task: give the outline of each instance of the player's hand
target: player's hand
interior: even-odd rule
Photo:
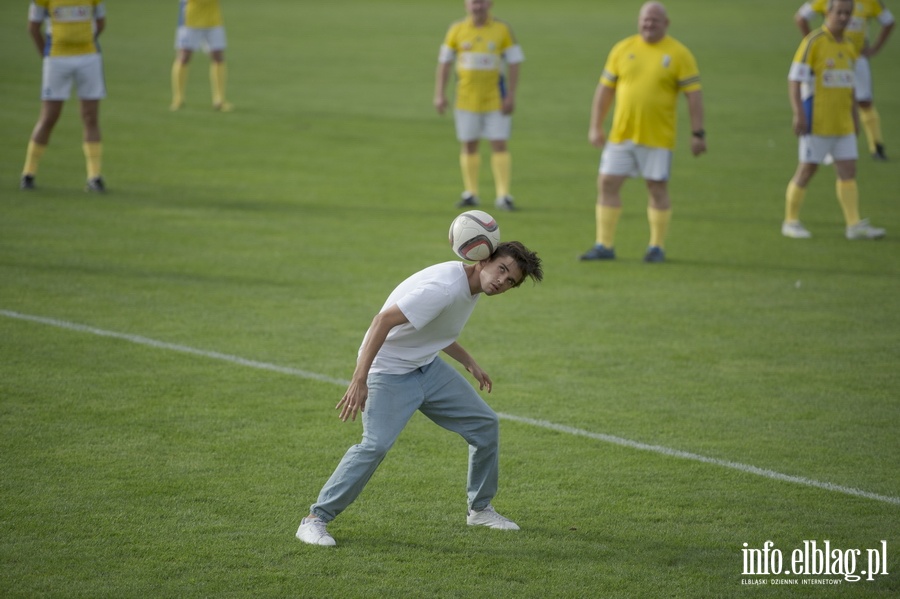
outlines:
[[[445,111],[448,105],[446,98],[442,97],[436,96],[433,101],[434,106],[438,113],[442,115]]]
[[[358,412],[364,411],[366,402],[368,395],[368,389],[366,383],[357,383],[353,382],[348,388],[341,400],[336,405],[335,409],[341,408],[340,419],[345,422],[349,418],[354,422]]]
[[[792,129],[795,135],[800,136],[805,135],[807,132],[808,126],[805,115],[806,114],[800,113],[795,115],[794,116],[792,122]]]
[[[480,391],[486,388],[489,394],[492,389],[492,381],[489,375],[478,366],[478,364],[473,362],[467,369],[478,382]]]
[[[605,145],[606,141],[606,135],[604,130],[600,130],[590,129],[588,137],[589,141],[594,147],[602,149]]]
[[[691,151],[694,156],[698,156],[703,153],[707,151],[706,143],[705,139],[694,136],[692,136],[691,143]]]
[[[514,111],[515,106],[515,102],[514,98],[509,95],[503,98],[502,107],[502,114],[507,115],[511,115]]]

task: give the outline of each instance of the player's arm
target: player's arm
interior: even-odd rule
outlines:
[[[811,30],[810,23],[810,19],[815,12],[812,8],[810,3],[806,1],[794,15],[794,21],[804,37],[809,34]]]
[[[590,143],[596,147],[601,148],[605,145],[606,137],[603,126],[604,122],[609,111],[614,102],[616,94],[615,88],[610,87],[601,82],[596,88],[592,104],[591,116],[588,136]]]
[[[40,55],[43,56],[45,44],[45,40],[42,29],[42,22],[29,21],[28,28],[28,33],[32,40]]]
[[[464,366],[467,371],[479,382],[479,389],[483,391],[486,386],[489,394],[492,388],[492,381],[487,373],[481,369],[472,357],[458,342],[455,342],[443,349],[444,352]]]
[[[355,420],[357,413],[364,410],[368,394],[367,379],[369,371],[376,355],[383,345],[390,330],[399,325],[410,322],[396,304],[395,305],[376,315],[371,324],[365,341],[361,349],[349,387],[336,407],[341,408],[340,419],[345,422],[349,416],[350,420]]]
[[[878,53],[887,41],[890,36],[895,24],[892,19],[888,24],[882,24],[880,31],[875,43],[863,50],[864,55],[868,57],[873,57]]]
[[[456,57],[456,52],[445,43],[440,48],[435,78],[435,87],[433,103],[438,113],[443,114],[448,105],[446,97],[446,88],[448,83],[451,70]]]
[[[800,136],[808,133],[808,125],[802,103],[801,94],[801,82],[796,80],[789,80],[789,99],[793,115],[792,124],[792,128],[795,135]]]
[[[706,151],[706,143],[703,125],[704,119],[704,110],[703,103],[702,92],[700,89],[685,93],[688,104],[692,135],[691,136],[691,145],[692,153],[695,157]]]
[[[502,102],[502,113],[508,115],[513,113],[515,106],[515,97],[519,79],[520,69],[520,63],[508,63],[507,74],[507,83],[506,92]]]

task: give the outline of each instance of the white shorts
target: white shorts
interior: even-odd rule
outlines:
[[[834,161],[856,160],[858,155],[856,135],[851,134],[843,136],[832,136],[802,135],[799,140],[799,159],[800,163],[823,164],[830,164],[832,157]]]
[[[179,26],[176,32],[175,49],[195,51],[201,49],[208,52],[223,50],[226,48],[226,36],[224,26],[209,28],[193,28],[185,26]]]
[[[867,57],[861,56],[856,59],[854,77],[855,77],[854,88],[855,99],[859,102],[868,102],[873,100],[873,89],[870,65]]]
[[[655,181],[668,181],[671,169],[672,151],[665,148],[656,148],[634,144],[631,140],[620,143],[607,143],[602,151],[599,171],[601,175],[625,176],[635,178],[639,176],[646,180]]]
[[[455,109],[455,122],[457,139],[461,142],[469,142],[481,139],[506,141],[510,138],[512,117],[498,110],[489,112],[474,112]]]
[[[73,56],[51,57],[44,57],[43,62],[41,100],[66,101],[70,96],[73,82],[77,89],[78,97],[83,100],[98,100],[106,97],[106,91],[101,54],[95,53]]]

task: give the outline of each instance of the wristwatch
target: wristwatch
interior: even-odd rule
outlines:
[[[700,139],[704,139],[705,137],[705,131],[704,129],[700,129],[692,132],[692,136]]]

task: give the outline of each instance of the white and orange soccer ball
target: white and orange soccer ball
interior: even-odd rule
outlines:
[[[499,226],[494,218],[486,212],[479,210],[469,210],[458,215],[451,224],[449,231],[449,242],[454,253],[465,260],[476,262],[490,257],[500,243],[500,231]]]

